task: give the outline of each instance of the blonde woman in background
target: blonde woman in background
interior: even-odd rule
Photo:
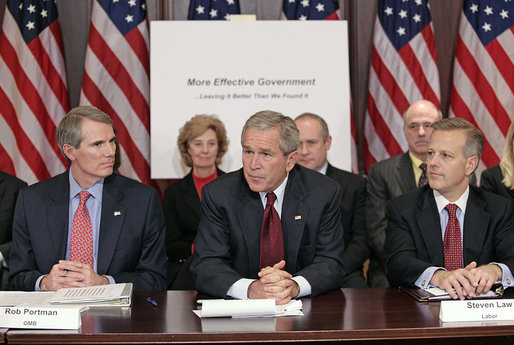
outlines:
[[[480,188],[484,190],[492,192],[514,201],[514,122],[512,122],[509,128],[504,146],[502,158],[500,164],[489,168],[484,171],[481,176]]]
[[[184,165],[191,167],[191,171],[182,179],[171,185],[165,190],[163,201],[163,208],[166,225],[166,247],[168,262],[168,289],[194,289],[192,278],[189,273],[189,263],[187,259],[191,256],[193,243],[201,216],[201,191],[204,186],[225,172],[217,168],[228,148],[228,140],[224,124],[214,115],[196,115],[186,122],[179,132],[177,143]]]

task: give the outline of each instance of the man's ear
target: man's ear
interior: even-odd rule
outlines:
[[[326,140],[324,144],[325,146],[326,151],[330,150],[332,139],[333,138],[329,135]]]
[[[478,157],[476,156],[472,156],[468,158],[466,162],[466,168],[465,172],[467,176],[469,176],[475,171],[478,166]]]
[[[293,152],[289,154],[286,158],[286,169],[288,173],[293,168],[296,163],[298,159],[298,151],[293,151]]]
[[[68,144],[63,144],[63,151],[66,156],[70,161],[74,161],[75,159],[75,149],[72,145]]]

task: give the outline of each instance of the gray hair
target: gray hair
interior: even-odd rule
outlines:
[[[314,120],[317,121],[320,126],[322,138],[323,138],[323,142],[326,142],[329,136],[329,131],[328,126],[325,120],[320,116],[316,114],[307,112],[300,115],[295,118],[295,121],[303,119],[309,119],[309,118]]]
[[[472,125],[471,123],[464,119],[455,117],[451,117],[453,118],[448,118],[434,122],[432,126],[433,130],[432,136],[437,130],[446,131],[450,131],[461,130],[465,132],[466,136],[466,141],[464,147],[464,154],[466,158],[477,156],[480,162],[480,159],[484,143],[484,138],[481,132]]]
[[[93,106],[78,106],[80,107],[73,108],[60,122],[56,131],[56,139],[62,154],[68,163],[71,162],[64,152],[63,147],[64,144],[68,144],[76,148],[78,148],[83,139],[81,135],[81,125],[84,118],[103,123],[110,124],[113,128],[114,133],[116,133],[113,123],[113,120],[105,113]]]
[[[298,149],[300,143],[299,132],[294,122],[291,118],[280,113],[268,110],[264,110],[256,113],[247,120],[242,130],[241,139],[241,145],[243,145],[243,141],[244,135],[247,129],[250,128],[260,131],[267,130],[273,128],[278,128],[280,132],[279,147],[285,157]]]

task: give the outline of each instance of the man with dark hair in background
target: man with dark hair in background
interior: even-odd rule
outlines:
[[[318,115],[310,113],[305,113],[296,117],[295,121],[300,137],[300,146],[298,150],[298,163],[303,166],[312,170],[317,171],[331,178],[341,186],[341,199],[340,203],[341,219],[343,225],[345,246],[344,255],[344,263],[347,274],[344,279],[342,287],[349,288],[364,288],[368,287],[363,271],[363,264],[368,259],[370,250],[367,241],[367,233],[365,216],[366,204],[366,180],[361,176],[337,168],[328,163],[327,153],[330,148],[332,138],[329,133],[328,124]]]

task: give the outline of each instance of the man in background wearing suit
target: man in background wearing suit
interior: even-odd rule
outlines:
[[[71,165],[69,170],[52,178],[35,184],[20,191],[14,217],[10,278],[11,290],[54,290],[65,287],[80,287],[115,283],[132,282],[135,290],[164,290],[166,286],[166,267],[164,243],[165,226],[158,196],[153,188],[114,173],[116,142],[116,133],[111,117],[94,107],[85,106],[72,109],[57,127],[56,136],[61,151]]]
[[[364,288],[368,286],[363,274],[363,264],[368,259],[370,250],[367,241],[367,234],[365,218],[366,202],[366,180],[360,176],[334,167],[327,161],[327,153],[331,145],[331,138],[327,124],[324,119],[313,113],[304,113],[295,118],[295,122],[300,134],[300,146],[298,152],[298,163],[305,167],[319,172],[335,180],[341,187],[342,196],[340,204],[342,222],[343,226],[345,247],[343,261],[347,274],[344,279],[342,287],[351,288]]]
[[[197,290],[218,297],[231,297],[241,299],[274,298],[278,304],[287,303],[291,298],[320,294],[340,287],[345,273],[343,266],[343,231],[340,219],[340,188],[338,184],[325,176],[296,164],[298,156],[299,134],[294,121],[290,118],[272,111],[261,111],[249,118],[241,133],[243,169],[222,176],[205,186],[202,192],[202,216],[194,246],[194,256],[191,270],[195,278]]]
[[[484,141],[482,134],[466,120],[459,118],[449,118],[433,123],[433,131],[428,150],[428,171],[429,185],[398,197],[388,203],[386,213],[389,221],[386,234],[385,249],[386,257],[386,274],[392,285],[416,286],[420,288],[438,287],[445,290],[455,299],[471,298],[489,291],[493,283],[501,281],[505,287],[512,286],[514,282],[512,275],[514,267],[514,234],[513,207],[511,202],[494,194],[480,190],[469,184],[471,176],[478,165]]]
[[[388,201],[395,197],[415,189],[419,186],[425,185],[428,181],[422,167],[426,170],[426,164],[428,144],[432,130],[431,125],[442,118],[442,114],[438,108],[430,102],[425,100],[421,100],[411,104],[405,111],[403,115],[404,125],[404,134],[408,144],[408,152],[400,154],[379,162],[371,166],[368,174],[367,193],[367,206],[366,217],[368,232],[368,240],[371,247],[370,263],[367,275],[369,287],[389,287],[384,271],[385,258],[383,250],[384,246],[386,225],[385,208]]]
[[[0,171],[0,290],[7,290],[8,284],[8,271],[12,240],[12,227],[15,205],[19,190],[27,185],[27,183],[13,176],[2,171]]]

